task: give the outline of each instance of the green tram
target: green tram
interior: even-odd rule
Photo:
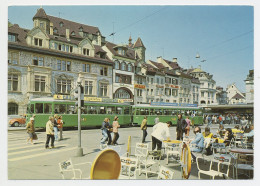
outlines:
[[[29,118],[35,115],[35,127],[41,127],[45,128],[47,122],[49,117],[50,116],[55,114],[62,115],[64,123],[65,121],[64,127],[78,127],[78,119],[77,108],[75,105],[75,101],[65,100],[57,100],[53,98],[35,98],[30,100],[28,105],[27,112],[27,123]],[[129,104],[119,103],[94,102],[87,102],[85,101],[81,116],[82,119],[81,124],[82,127],[100,127],[105,117],[110,119],[111,124],[115,116],[118,116],[120,125],[124,126],[132,124],[131,115],[131,107]]]
[[[199,125],[203,124],[203,116],[202,109],[201,109],[197,107],[192,107],[172,106],[160,106],[145,104],[141,104],[143,105],[138,105],[132,106],[133,121],[133,125],[139,125],[141,124],[144,117],[145,116],[147,116],[147,124],[151,126],[154,125],[154,120],[158,115],[160,123],[161,122],[165,122],[170,121],[175,125],[177,124],[177,117],[178,113],[182,113],[184,119],[186,116],[190,116],[190,120],[194,120],[194,125]],[[195,114],[195,117],[191,117],[192,114]]]

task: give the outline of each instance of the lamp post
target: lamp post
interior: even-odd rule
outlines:
[[[83,88],[81,84],[81,81],[80,76],[77,80],[78,100],[77,99],[78,103],[78,147],[76,152],[76,156],[78,157],[82,157],[83,155],[83,148],[81,146],[81,106],[82,108],[81,102],[82,88]]]

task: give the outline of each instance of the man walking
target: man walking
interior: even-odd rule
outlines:
[[[186,121],[183,119],[182,118],[182,114],[178,114],[178,117],[176,130],[177,136],[177,140],[183,140],[183,134],[187,125]]]
[[[32,145],[33,143],[34,145],[33,141],[33,135],[35,132],[34,123],[34,119],[32,116],[30,119],[30,122],[28,122],[26,127],[28,135],[29,135],[29,138],[27,140],[27,145],[30,139]]]
[[[142,143],[146,142],[145,141],[145,139],[147,135],[147,116],[144,116],[144,118],[141,125],[141,129],[143,132],[143,134]]]
[[[54,120],[54,118],[55,117],[51,116],[50,115],[49,120],[46,124],[46,130],[47,138],[45,146],[46,149],[50,148],[49,147],[49,142],[51,138],[51,148],[54,148],[54,133],[53,128],[54,122],[53,124]]]

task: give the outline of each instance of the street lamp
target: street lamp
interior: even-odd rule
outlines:
[[[77,82],[77,87],[76,91],[77,95],[76,97],[78,104],[78,147],[76,152],[76,156],[81,157],[83,156],[83,148],[81,146],[81,108],[84,107],[84,101],[82,105],[82,96],[83,98],[83,102],[84,100],[84,95],[83,86],[80,84],[82,84],[81,79],[82,78],[78,77]]]

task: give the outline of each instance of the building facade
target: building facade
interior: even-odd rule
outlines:
[[[107,58],[106,53],[101,47],[105,39],[101,34],[98,28],[47,15],[41,7],[33,18],[34,27],[30,30],[21,28],[16,23],[8,28],[8,115],[25,114],[29,99],[40,97],[45,97],[52,96],[56,94],[61,95],[73,95],[79,78],[84,88],[84,93],[86,97],[98,97],[112,99],[112,74],[113,62]]]
[[[245,97],[236,86],[234,82],[233,84],[229,85],[228,85],[226,90],[228,99],[228,104],[232,104],[245,103]]]
[[[246,102],[247,104],[251,104],[254,103],[254,70],[250,70],[248,75],[247,76],[246,80],[243,81],[245,81],[246,89]]]

